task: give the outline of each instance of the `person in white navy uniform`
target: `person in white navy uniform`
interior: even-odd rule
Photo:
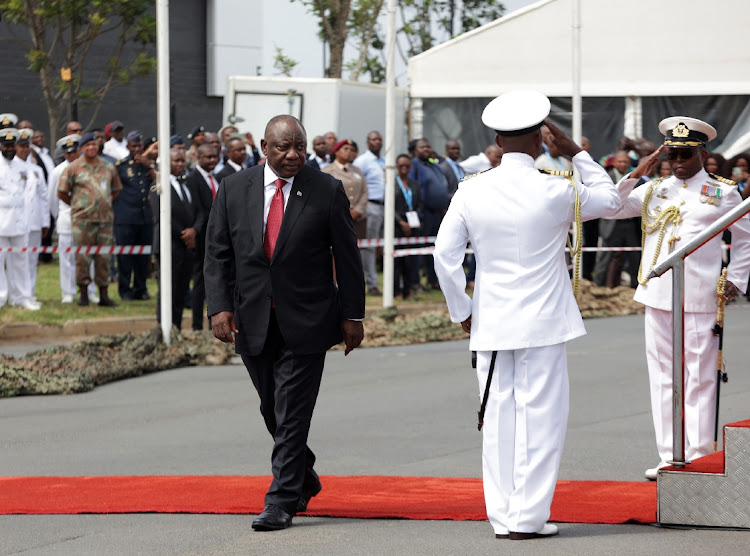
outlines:
[[[462,182],[441,225],[435,244],[435,266],[451,317],[470,333],[470,349],[477,352],[477,373],[481,398],[486,390],[492,360],[496,357],[484,413],[483,442],[483,481],[488,518],[497,537],[518,540],[557,535],[557,526],[547,523],[566,432],[569,403],[566,342],[585,333],[565,260],[565,248],[571,223],[617,214],[621,206],[617,191],[607,173],[565,133],[546,120],[551,104],[543,94],[533,91],[513,91],[494,99],[485,109],[481,121],[496,132],[496,143],[505,151],[500,165]],[[534,161],[542,151],[541,125],[548,125],[562,154],[571,156],[585,186],[572,180],[572,172],[535,170]],[[462,266],[466,245],[470,241],[476,255],[477,268],[473,300],[465,293],[466,279]]]
[[[673,251],[686,244],[709,225],[743,201],[734,182],[706,172],[703,163],[707,155],[705,145],[718,135],[713,126],[694,118],[679,116],[663,119],[658,128],[665,137],[662,147],[648,157],[631,173],[617,183],[624,204],[617,218],[641,216],[643,247],[635,300],[645,305],[645,338],[653,418],[660,463],[645,473],[647,479],[655,480],[658,472],[672,457],[673,444],[672,295],[671,271],[657,278],[647,279],[649,272]],[[685,389],[685,458],[689,461],[713,452],[717,371],[718,343],[713,333],[717,309],[717,281],[721,272],[721,233],[709,241],[685,259],[684,295]],[[745,216],[728,228],[732,233],[732,257],[728,267],[725,297],[732,301],[739,290],[745,294],[750,270],[750,222]],[[663,179],[657,178],[638,188],[633,188],[642,176],[650,175],[657,162],[659,153],[664,149],[673,175]]]
[[[26,193],[27,183],[27,173],[24,165],[15,159],[16,143],[19,133],[17,129],[7,127],[0,130],[0,201],[0,248],[13,248],[14,252],[0,251],[0,308],[8,302],[10,306],[19,306],[29,310],[39,310],[42,306],[32,299],[29,279],[28,258],[26,253],[21,252],[21,248],[26,247],[29,230],[29,218]],[[13,122],[11,118],[12,114],[2,114],[0,118],[4,126],[6,120]]]

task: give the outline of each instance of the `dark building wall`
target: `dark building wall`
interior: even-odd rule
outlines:
[[[218,130],[221,125],[223,98],[206,96],[206,0],[181,0],[170,4],[170,90],[174,117],[173,130],[185,136],[194,125],[203,125],[210,130]],[[4,21],[0,26],[0,38],[4,53],[0,65],[3,77],[0,81],[0,112],[11,112],[31,121],[35,127],[49,133],[47,112],[38,75],[29,70],[24,48],[11,40],[4,39],[12,37]],[[146,136],[157,135],[157,119],[156,78],[155,73],[146,78],[137,79],[126,85],[117,87],[108,94],[93,127],[101,127],[115,119],[123,121],[127,130],[138,129]],[[87,75],[93,79],[105,65],[118,37],[111,34],[98,39],[87,58]],[[88,123],[91,112],[83,103],[79,103],[79,119],[84,126]],[[23,27],[15,27],[15,34],[25,39],[29,32]]]

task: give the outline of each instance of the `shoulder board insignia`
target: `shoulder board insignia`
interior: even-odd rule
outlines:
[[[734,181],[711,173],[707,174],[713,179],[726,184],[731,185],[736,185],[738,184]]]
[[[493,168],[485,170],[475,173],[467,175],[466,175],[459,181],[463,182],[484,173],[488,171]]]
[[[539,169],[539,172],[549,175],[569,178],[573,176],[573,171],[548,170],[546,169]]]
[[[649,183],[653,185],[657,185],[666,178],[664,177],[666,176],[658,176],[660,177],[653,178]]]
[[[115,161],[115,166],[119,166],[120,164],[124,162],[125,159],[121,160],[120,160],[116,162]]]

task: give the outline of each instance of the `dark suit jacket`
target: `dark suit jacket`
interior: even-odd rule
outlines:
[[[185,182],[193,197],[197,202],[200,208],[201,216],[195,227],[198,234],[196,248],[199,254],[202,254],[205,241],[207,224],[213,201],[212,190],[198,169],[196,167],[188,174]],[[218,187],[219,180],[215,178]]]
[[[210,215],[204,267],[205,285],[209,316],[224,311],[233,311],[237,329],[236,352],[254,356],[261,352],[266,338],[273,298],[278,324],[288,348],[295,354],[321,353],[342,340],[341,320],[363,318],[365,301],[363,272],[347,198],[340,180],[305,166],[294,179],[272,260],[268,260],[263,247],[264,223],[264,198],[263,175],[265,165],[259,165],[230,176],[223,181]],[[334,281],[334,261],[338,286]]]
[[[458,187],[458,179],[455,173],[447,160],[448,159],[443,159],[438,165],[441,170],[445,176],[448,182],[449,194],[452,196],[457,191]]]
[[[191,203],[186,203],[181,200],[174,188],[170,184],[171,200],[171,228],[172,248],[173,252],[187,249],[180,237],[181,232],[186,229],[191,227],[195,228],[197,222],[203,219],[203,216],[194,194],[191,191]],[[154,253],[159,253],[160,247],[160,195],[152,191],[149,198],[154,217],[155,225],[153,243],[153,247]]]
[[[225,178],[237,172],[229,163],[226,163],[224,167],[215,177],[218,183]]]

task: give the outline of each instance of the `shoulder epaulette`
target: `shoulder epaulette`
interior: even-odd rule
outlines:
[[[735,181],[710,173],[708,174],[711,178],[723,183],[730,185],[738,185]]]
[[[658,184],[666,178],[665,176],[659,176],[654,178],[647,183],[649,183],[653,185],[657,185]]]
[[[463,182],[475,177],[488,171],[493,168],[490,168],[479,172],[467,175],[466,175],[459,181]]]
[[[555,170],[539,169],[539,172],[549,175],[569,178],[573,176],[573,171],[561,170]]]
[[[123,160],[119,160],[115,162],[115,166],[118,166],[126,160],[128,159],[121,159]]]

